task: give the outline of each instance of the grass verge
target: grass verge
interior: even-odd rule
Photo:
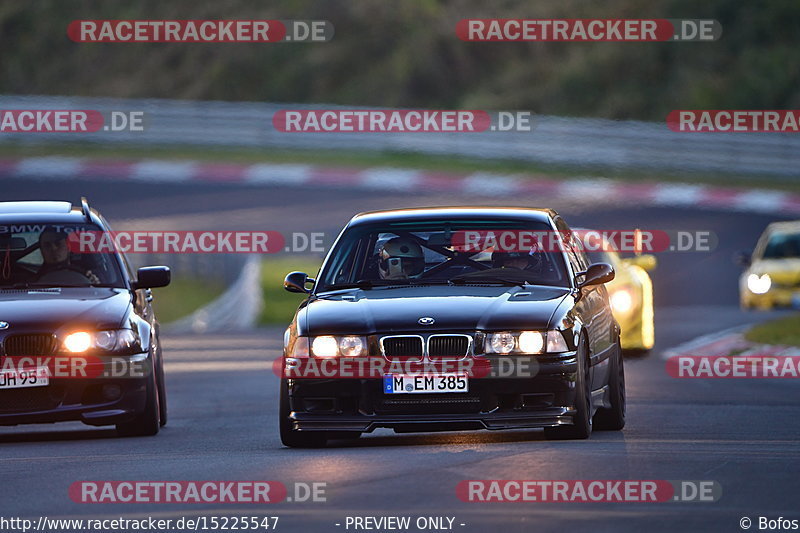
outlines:
[[[184,317],[219,297],[225,290],[224,284],[217,282],[210,282],[197,279],[181,277],[172,281],[169,286],[152,290],[154,294],[153,304],[156,315],[162,324],[166,324]]]
[[[268,259],[262,260],[261,283],[264,302],[264,306],[258,320],[259,325],[288,325],[291,320],[298,305],[304,298],[303,294],[289,293],[283,289],[283,281],[287,273],[294,271],[303,271],[314,277],[319,269],[321,262],[321,258],[310,256],[298,256],[285,258]]]
[[[800,346],[800,313],[789,316],[757,325],[748,330],[745,335],[746,340],[757,343],[782,345],[791,346]]]

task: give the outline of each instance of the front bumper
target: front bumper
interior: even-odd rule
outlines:
[[[469,379],[469,391],[465,393],[419,394],[385,394],[382,379],[287,379],[290,409],[288,417],[292,429],[302,431],[371,432],[379,428],[389,428],[397,432],[418,432],[486,429],[491,430],[552,427],[572,424],[575,411],[575,389],[577,366],[574,353],[568,353],[554,361],[540,364],[535,375],[522,377],[473,377]],[[506,367],[504,371],[513,375],[513,368]]]
[[[102,377],[103,372],[90,368],[86,375],[99,377],[51,377],[47,386],[11,389],[0,389],[0,426],[78,421],[94,426],[110,425],[130,421],[144,410],[148,392],[148,383],[152,381],[152,359],[145,353],[132,356],[115,356],[116,361],[125,360],[142,364],[137,366],[136,376]],[[105,385],[119,386],[119,397],[104,395]],[[107,363],[103,368],[110,367]]]
[[[755,294],[746,289],[741,292],[741,307],[748,308],[769,309],[778,307],[783,308],[795,308],[800,307],[800,288],[793,288],[773,287],[767,293],[761,294]]]

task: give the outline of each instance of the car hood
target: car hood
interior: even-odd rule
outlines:
[[[550,287],[471,287],[430,286],[426,287],[397,287],[332,293],[309,301],[298,316],[301,335],[341,334],[362,334],[420,331],[459,331],[521,329],[541,329],[547,327],[556,308],[570,292],[568,288]],[[422,316],[435,319],[432,325],[420,325],[418,321]]]
[[[773,282],[780,285],[787,285],[789,286],[800,285],[800,259],[796,258],[787,258],[785,259],[764,259],[754,262],[749,271],[758,275],[769,274]]]
[[[0,289],[0,321],[9,322],[7,333],[27,331],[54,331],[66,325],[78,327],[99,328],[112,328],[119,327],[126,315],[131,302],[131,295],[125,289],[82,287],[78,288],[44,289]]]

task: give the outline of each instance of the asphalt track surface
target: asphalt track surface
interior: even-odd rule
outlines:
[[[73,199],[85,194],[118,228],[144,222],[167,229],[264,229],[286,231],[325,231],[330,240],[355,211],[405,206],[470,204],[547,205],[557,208],[572,225],[610,229],[647,228],[715,231],[720,245],[713,253],[662,253],[654,273],[657,346],[647,357],[627,360],[628,424],[623,432],[597,432],[587,441],[548,442],[539,431],[397,434],[383,430],[354,441],[337,441],[324,450],[283,449],[277,433],[278,380],[268,363],[280,355],[282,329],[275,328],[248,335],[164,337],[170,422],[157,437],[120,439],[112,429],[97,429],[75,424],[0,428],[0,516],[67,518],[165,518],[244,515],[279,516],[278,531],[355,531],[345,527],[347,516],[380,516],[454,517],[453,531],[741,531],[740,518],[749,516],[757,530],[759,517],[800,519],[797,496],[800,485],[800,401],[796,380],[679,380],[666,375],[662,351],[703,334],[762,320],[775,315],[739,312],[737,305],[738,269],[731,260],[735,251],[750,249],[765,225],[776,217],[731,212],[592,203],[591,198],[549,203],[547,198],[483,199],[337,189],[259,188],[230,185],[181,185],[24,181],[3,180],[3,199]],[[713,480],[722,486],[722,497],[718,502],[612,503],[466,503],[456,497],[457,482],[471,479],[568,479]],[[268,505],[76,504],[68,496],[69,485],[78,480],[255,480],[278,480],[291,489],[296,482],[325,482],[327,502],[285,502]]]

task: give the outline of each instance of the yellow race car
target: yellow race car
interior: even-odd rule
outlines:
[[[613,313],[621,328],[621,344],[623,349],[632,352],[644,352],[650,350],[655,343],[654,322],[653,286],[648,272],[656,267],[657,263],[655,256],[647,254],[640,254],[623,259],[608,240],[603,239],[603,250],[586,252],[591,263],[604,262],[612,265],[616,273],[615,278],[606,284]]]
[[[776,222],[769,225],[759,239],[752,254],[744,252],[739,255],[739,263],[746,267],[740,279],[740,301],[742,309],[770,309],[776,307],[800,307],[800,220],[790,222]]]

